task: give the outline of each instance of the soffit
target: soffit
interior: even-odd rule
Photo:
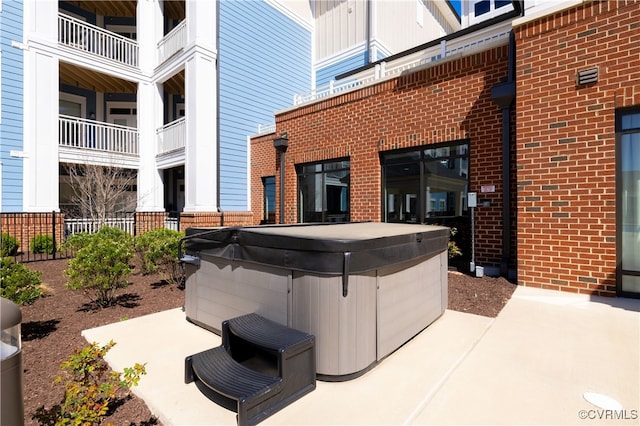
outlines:
[[[133,82],[125,80],[63,62],[59,63],[59,77],[62,84],[85,89],[93,91],[109,93],[137,93],[137,84]],[[185,84],[184,69],[163,83],[163,87],[164,91],[170,94],[184,96],[185,90]]]
[[[72,5],[99,15],[105,16],[126,17],[135,17],[137,2],[134,0],[112,1],[97,1],[93,0],[89,1],[83,0],[75,1],[71,0],[66,2]],[[164,13],[165,17],[174,20],[181,21],[185,19],[185,4],[184,0],[177,1],[164,1]]]

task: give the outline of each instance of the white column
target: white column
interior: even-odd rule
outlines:
[[[139,133],[139,152],[140,166],[138,171],[137,206],[137,211],[164,211],[164,194],[161,173],[156,166],[157,139],[155,130],[162,125],[162,116],[163,104],[161,87],[151,82],[142,81],[138,83],[137,104],[137,125]],[[142,72],[150,75],[156,63],[157,53],[156,44],[161,37],[162,25],[162,12],[159,1],[138,1],[137,6],[137,39],[139,46],[139,65]]]
[[[157,169],[156,162],[157,143],[156,130],[162,121],[162,99],[160,87],[151,83],[139,83],[137,100],[138,106],[139,153],[140,165],[138,172],[137,205],[137,211],[149,212],[154,211],[164,211],[164,195],[161,171]]]
[[[216,25],[216,2],[210,1],[186,1],[187,37],[187,50],[192,52],[185,64],[185,119],[186,129],[185,166],[185,212],[216,212],[218,207],[217,190],[217,147],[219,142],[217,138],[216,101],[218,95],[216,84],[217,78]]]
[[[24,53],[24,123],[23,132],[24,142],[23,149],[25,157],[23,161],[23,210],[30,212],[59,211],[58,131],[58,89],[59,71],[57,58],[50,53],[35,47],[27,47]],[[57,2],[40,2],[28,1],[24,3],[25,35],[24,45],[28,46],[30,40],[35,39],[50,43],[57,43]]]

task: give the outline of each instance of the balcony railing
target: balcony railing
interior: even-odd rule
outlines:
[[[182,117],[157,129],[157,153],[158,155],[184,148],[186,143],[186,131],[185,118]]]
[[[82,149],[103,151],[122,154],[139,155],[139,133],[137,129],[129,127],[83,119],[71,116],[59,115],[59,145],[62,146]]]
[[[135,41],[74,18],[63,14],[58,14],[58,40],[60,44],[90,53],[133,67],[138,67],[139,49],[138,45]]]
[[[186,43],[186,20],[181,22],[166,35],[163,38],[157,45],[159,65],[164,62],[177,52],[184,48]]]
[[[328,85],[300,94],[294,95],[293,102],[295,106],[310,102],[352,90],[356,88],[373,84],[382,79],[386,79],[398,76],[404,72],[414,68],[437,62],[456,56],[466,56],[498,45],[507,43],[511,29],[510,23],[504,27],[496,28],[491,28],[482,32],[476,32],[449,40],[443,40],[440,44],[388,62],[381,62],[374,67],[353,75],[341,81],[331,81]]]

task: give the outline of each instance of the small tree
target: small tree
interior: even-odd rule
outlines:
[[[164,279],[177,285],[182,285],[182,272],[178,260],[178,248],[180,241],[184,234],[177,231],[164,228],[161,228],[148,231],[135,238],[134,247],[141,261],[141,267],[143,275],[159,271]]]
[[[69,178],[69,184],[73,194],[71,200],[78,210],[76,213],[83,217],[87,217],[101,224],[106,223],[106,219],[118,212],[134,210],[136,200],[129,193],[136,183],[136,176],[135,171],[114,165],[104,166],[87,164],[83,165],[74,164],[65,167]]]
[[[133,256],[133,250],[132,237],[122,230],[104,225],[98,233],[83,238],[81,246],[73,259],[69,263],[69,268],[64,272],[70,279],[66,287],[75,290],[81,290],[89,297],[91,301],[103,307],[114,305],[117,290],[128,286],[127,277],[132,271],[129,262]]]
[[[137,385],[142,375],[146,374],[145,366],[137,363],[132,368],[125,368],[123,373],[111,371],[104,359],[105,354],[116,344],[112,341],[100,348],[96,342],[76,351],[66,361],[61,364],[63,375],[56,377],[55,382],[64,384],[65,392],[61,402],[48,409],[41,405],[31,417],[42,425],[87,425],[100,424],[109,411],[112,402],[117,398],[126,395],[131,387]]]

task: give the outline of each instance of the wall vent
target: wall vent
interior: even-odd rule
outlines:
[[[587,69],[578,71],[577,76],[577,85],[584,85],[594,83],[598,81],[598,67],[597,67]]]

